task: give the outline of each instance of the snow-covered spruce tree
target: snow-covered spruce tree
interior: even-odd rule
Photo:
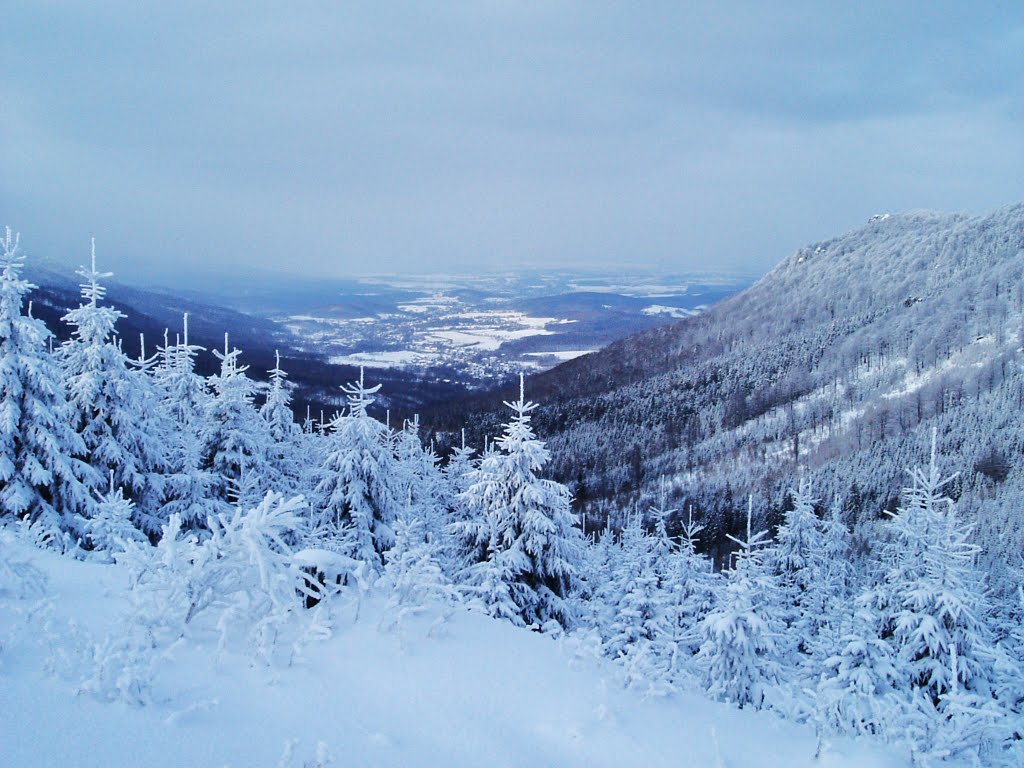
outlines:
[[[816,691],[817,717],[826,728],[839,733],[884,735],[889,728],[899,732],[901,713],[905,706],[899,699],[905,694],[897,689],[901,682],[894,653],[890,645],[879,637],[880,617],[869,604],[862,604],[843,621],[839,639],[833,653],[822,661],[822,672]]]
[[[818,500],[813,497],[809,483],[802,479],[797,488],[791,492],[792,508],[785,513],[783,522],[777,532],[775,545],[771,551],[771,564],[779,578],[779,585],[783,592],[784,615],[788,628],[786,644],[796,650],[806,661],[823,618],[818,610],[823,601],[818,593],[822,587],[820,570],[823,563],[821,559],[824,548],[824,536],[815,509]]]
[[[204,418],[211,401],[206,380],[195,372],[195,358],[203,348],[189,343],[188,314],[183,315],[183,337],[177,337],[173,345],[169,343],[165,333],[164,345],[160,350],[160,363],[156,366],[153,376],[163,410],[173,426],[168,442],[168,460],[172,472],[166,478],[163,515],[168,519],[176,514],[186,528],[205,525],[208,518],[224,508],[212,492],[213,474],[201,468],[204,441],[195,439],[205,432]]]
[[[326,437],[325,456],[316,476],[311,505],[311,528],[322,536],[344,536],[346,554],[369,564],[379,572],[383,566],[382,553],[394,544],[392,525],[397,515],[398,504],[393,487],[394,460],[386,442],[386,426],[370,416],[367,410],[381,386],[366,388],[362,367],[359,381],[342,387],[349,401],[348,413],[337,417],[331,423],[331,433]]]
[[[287,494],[297,492],[301,484],[302,474],[300,436],[300,426],[295,422],[291,404],[291,386],[287,379],[287,373],[281,368],[279,352],[275,351],[275,367],[270,372],[270,384],[265,402],[259,411],[267,425],[270,441],[268,448],[267,463],[270,474],[269,484],[276,489]]]
[[[943,491],[953,478],[941,476],[936,463],[936,441],[934,431],[929,467],[911,470],[912,485],[904,490],[903,502],[888,522],[887,538],[881,549],[875,583],[862,592],[857,604],[877,618],[874,630],[867,640],[885,643],[895,668],[894,695],[900,707],[889,736],[907,742],[921,755],[934,754],[935,744],[948,736],[947,729],[957,727],[950,704],[973,700],[973,710],[1006,711],[1007,702],[995,701],[998,649],[994,646],[990,612],[983,578],[976,565],[977,545],[973,543],[972,526],[959,517],[955,503]],[[957,736],[957,750],[971,749],[991,761],[1002,747],[992,740],[995,730],[979,729],[971,746]],[[956,715],[962,725],[965,715],[961,708]],[[1009,725],[1000,730],[1008,737]],[[1001,727],[1008,718],[1000,718]]]
[[[60,372],[46,348],[50,333],[43,323],[23,313],[25,296],[34,287],[19,276],[24,263],[17,238],[8,227],[3,238],[0,259],[0,517],[11,515],[28,519],[54,530],[72,528],[77,515],[90,515],[93,504],[89,490],[98,483],[97,473],[79,458],[86,454],[84,440],[66,424],[66,404]]]
[[[99,497],[92,517],[82,519],[81,525],[93,550],[103,555],[109,562],[113,562],[113,556],[134,542],[148,544],[146,537],[133,523],[134,506],[130,499],[125,497],[122,489],[115,487],[113,471],[111,472],[109,490]]]
[[[444,475],[449,485],[450,490],[453,496],[457,497],[470,488],[472,472],[475,468],[474,454],[475,450],[471,447],[467,447],[465,439],[465,428],[461,433],[461,445],[453,449],[444,468]]]
[[[641,516],[637,513],[631,516],[620,540],[621,554],[611,575],[613,585],[611,623],[607,630],[606,652],[614,658],[624,658],[640,650],[637,646],[650,644],[657,638],[659,626],[661,599],[656,552],[657,538],[647,534],[643,528]]]
[[[167,432],[159,417],[144,370],[134,370],[115,339],[115,326],[122,313],[113,307],[100,305],[106,290],[98,281],[111,275],[96,271],[95,246],[93,241],[90,268],[78,272],[85,280],[81,287],[84,303],[64,316],[63,320],[73,328],[72,338],[58,349],[57,354],[64,376],[72,428],[81,436],[85,446],[85,458],[98,473],[94,491],[102,492],[108,472],[114,471],[116,486],[124,489],[136,507],[136,522],[149,533],[159,530],[165,476],[168,472],[167,451]]]
[[[690,509],[679,544],[658,562],[664,594],[659,622],[659,646],[669,678],[674,680],[684,671],[701,644],[700,624],[713,607],[718,584],[709,559],[697,553],[696,549],[703,526],[694,521]]]
[[[748,506],[746,539],[730,538],[740,546],[735,563],[717,592],[715,608],[701,623],[702,643],[696,659],[702,668],[705,687],[711,695],[742,707],[749,705],[759,708],[763,705],[767,689],[779,682],[781,669],[777,640],[784,627],[778,607],[773,601],[778,589],[777,581],[764,563],[764,553],[756,549],[767,544],[765,531],[751,534],[752,498]]]
[[[227,334],[225,334],[225,351],[213,353],[221,362],[221,372],[210,379],[215,396],[208,403],[200,434],[202,447],[200,468],[211,474],[211,495],[221,511],[231,504],[246,507],[257,505],[267,489],[267,457],[270,439],[266,423],[252,404],[259,386],[245,374],[249,366],[239,366],[240,349],[230,349]]]
[[[423,522],[425,535],[440,545],[448,534],[446,528],[450,493],[443,474],[438,465],[439,460],[432,448],[423,446],[419,432],[419,420],[417,415],[413,420],[406,420],[401,431],[395,437],[393,450],[395,459],[393,488],[397,498],[406,499],[413,515]]]
[[[159,349],[161,361],[154,371],[154,379],[162,393],[165,409],[169,411],[180,433],[187,436],[189,444],[195,445],[194,435],[205,414],[210,399],[210,395],[206,380],[195,372],[195,362],[197,355],[205,348],[189,343],[189,316],[186,312],[183,316],[183,337],[176,337],[174,345],[170,344],[165,334],[164,346]]]
[[[941,709],[941,697],[953,689],[950,659],[954,646],[958,657],[958,685],[966,691],[987,692],[994,681],[990,611],[983,577],[974,564],[979,548],[972,541],[973,526],[958,516],[956,505],[943,491],[953,477],[942,477],[936,463],[936,443],[934,433],[929,466],[911,470],[912,485],[904,490],[903,503],[890,517],[889,538],[882,550],[883,579],[861,596],[861,601],[872,605],[881,617],[880,636],[892,643],[908,689],[923,695]]]
[[[576,527],[569,491],[563,484],[537,477],[551,456],[543,443],[536,438],[530,425],[531,413],[538,405],[526,401],[521,377],[519,400],[506,404],[515,414],[496,442],[497,450],[484,457],[472,476],[474,482],[463,495],[470,517],[466,522],[453,524],[453,532],[462,543],[467,562],[471,566],[486,560],[494,561],[512,581],[507,585],[521,618],[527,625],[541,625],[553,619],[565,627],[572,623],[572,612],[568,599],[575,590],[584,547],[582,535]],[[467,577],[479,572],[469,569]]]
[[[817,562],[816,586],[805,594],[802,608],[807,617],[816,617],[816,633],[808,645],[813,658],[812,668],[820,668],[824,661],[835,653],[840,641],[844,622],[849,615],[849,604],[854,584],[854,570],[851,560],[851,535],[842,518],[842,506],[838,497],[833,503],[827,516],[821,521],[822,535],[821,550],[815,554]]]

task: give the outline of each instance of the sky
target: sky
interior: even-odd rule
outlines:
[[[86,260],[91,235],[101,262],[126,281],[159,279],[161,275],[268,269],[314,276],[514,269],[521,267],[704,269],[762,273],[800,246],[856,228],[876,213],[914,209],[980,212],[1024,198],[1024,2],[1008,2],[560,2],[391,3],[310,2],[62,2],[6,0],[0,55],[0,221],[20,231],[26,251],[75,264]]]

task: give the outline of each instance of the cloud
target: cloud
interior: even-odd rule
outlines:
[[[126,279],[173,265],[281,265],[321,274],[505,267],[528,263],[766,269],[800,244],[847,229],[879,210],[925,207],[980,210],[1020,198],[1023,175],[1024,15],[1015,3],[981,13],[970,3],[851,4],[677,3],[633,5],[557,2],[516,4],[168,3],[16,3],[8,17],[0,83],[2,101],[0,205],[34,250],[56,256],[83,252],[89,234],[96,233],[104,256]]]

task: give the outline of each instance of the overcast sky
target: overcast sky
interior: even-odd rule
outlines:
[[[581,266],[649,265],[672,271],[702,268],[765,271],[800,245],[857,227],[873,213],[917,208],[981,211],[1024,198],[1024,2],[697,2],[637,3],[561,2],[394,3],[317,2],[59,2],[6,0],[0,61],[0,218],[19,230],[28,251],[80,263],[94,234],[101,260],[125,280],[147,279],[167,270],[249,265],[316,274],[461,271],[530,265]]]

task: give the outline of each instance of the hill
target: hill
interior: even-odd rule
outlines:
[[[688,505],[710,526],[705,542],[720,557],[726,549],[724,534],[738,531],[747,494],[754,494],[755,509],[771,523],[777,522],[788,489],[804,472],[827,503],[837,494],[843,499],[849,523],[869,522],[894,505],[905,480],[903,468],[923,460],[932,428],[937,429],[944,468],[960,472],[958,482],[992,554],[1021,543],[1020,521],[1011,508],[1024,489],[1022,418],[1021,333],[1024,289],[1024,203],[979,216],[917,212],[877,216],[858,230],[799,249],[752,287],[716,305],[702,315],[634,336],[532,378],[527,389],[543,406],[535,419],[554,454],[555,475],[573,486],[580,508],[594,524],[620,525],[631,509],[644,509],[664,492],[673,506]],[[475,445],[495,431],[503,391],[435,410],[427,420],[444,442],[468,419]]]

